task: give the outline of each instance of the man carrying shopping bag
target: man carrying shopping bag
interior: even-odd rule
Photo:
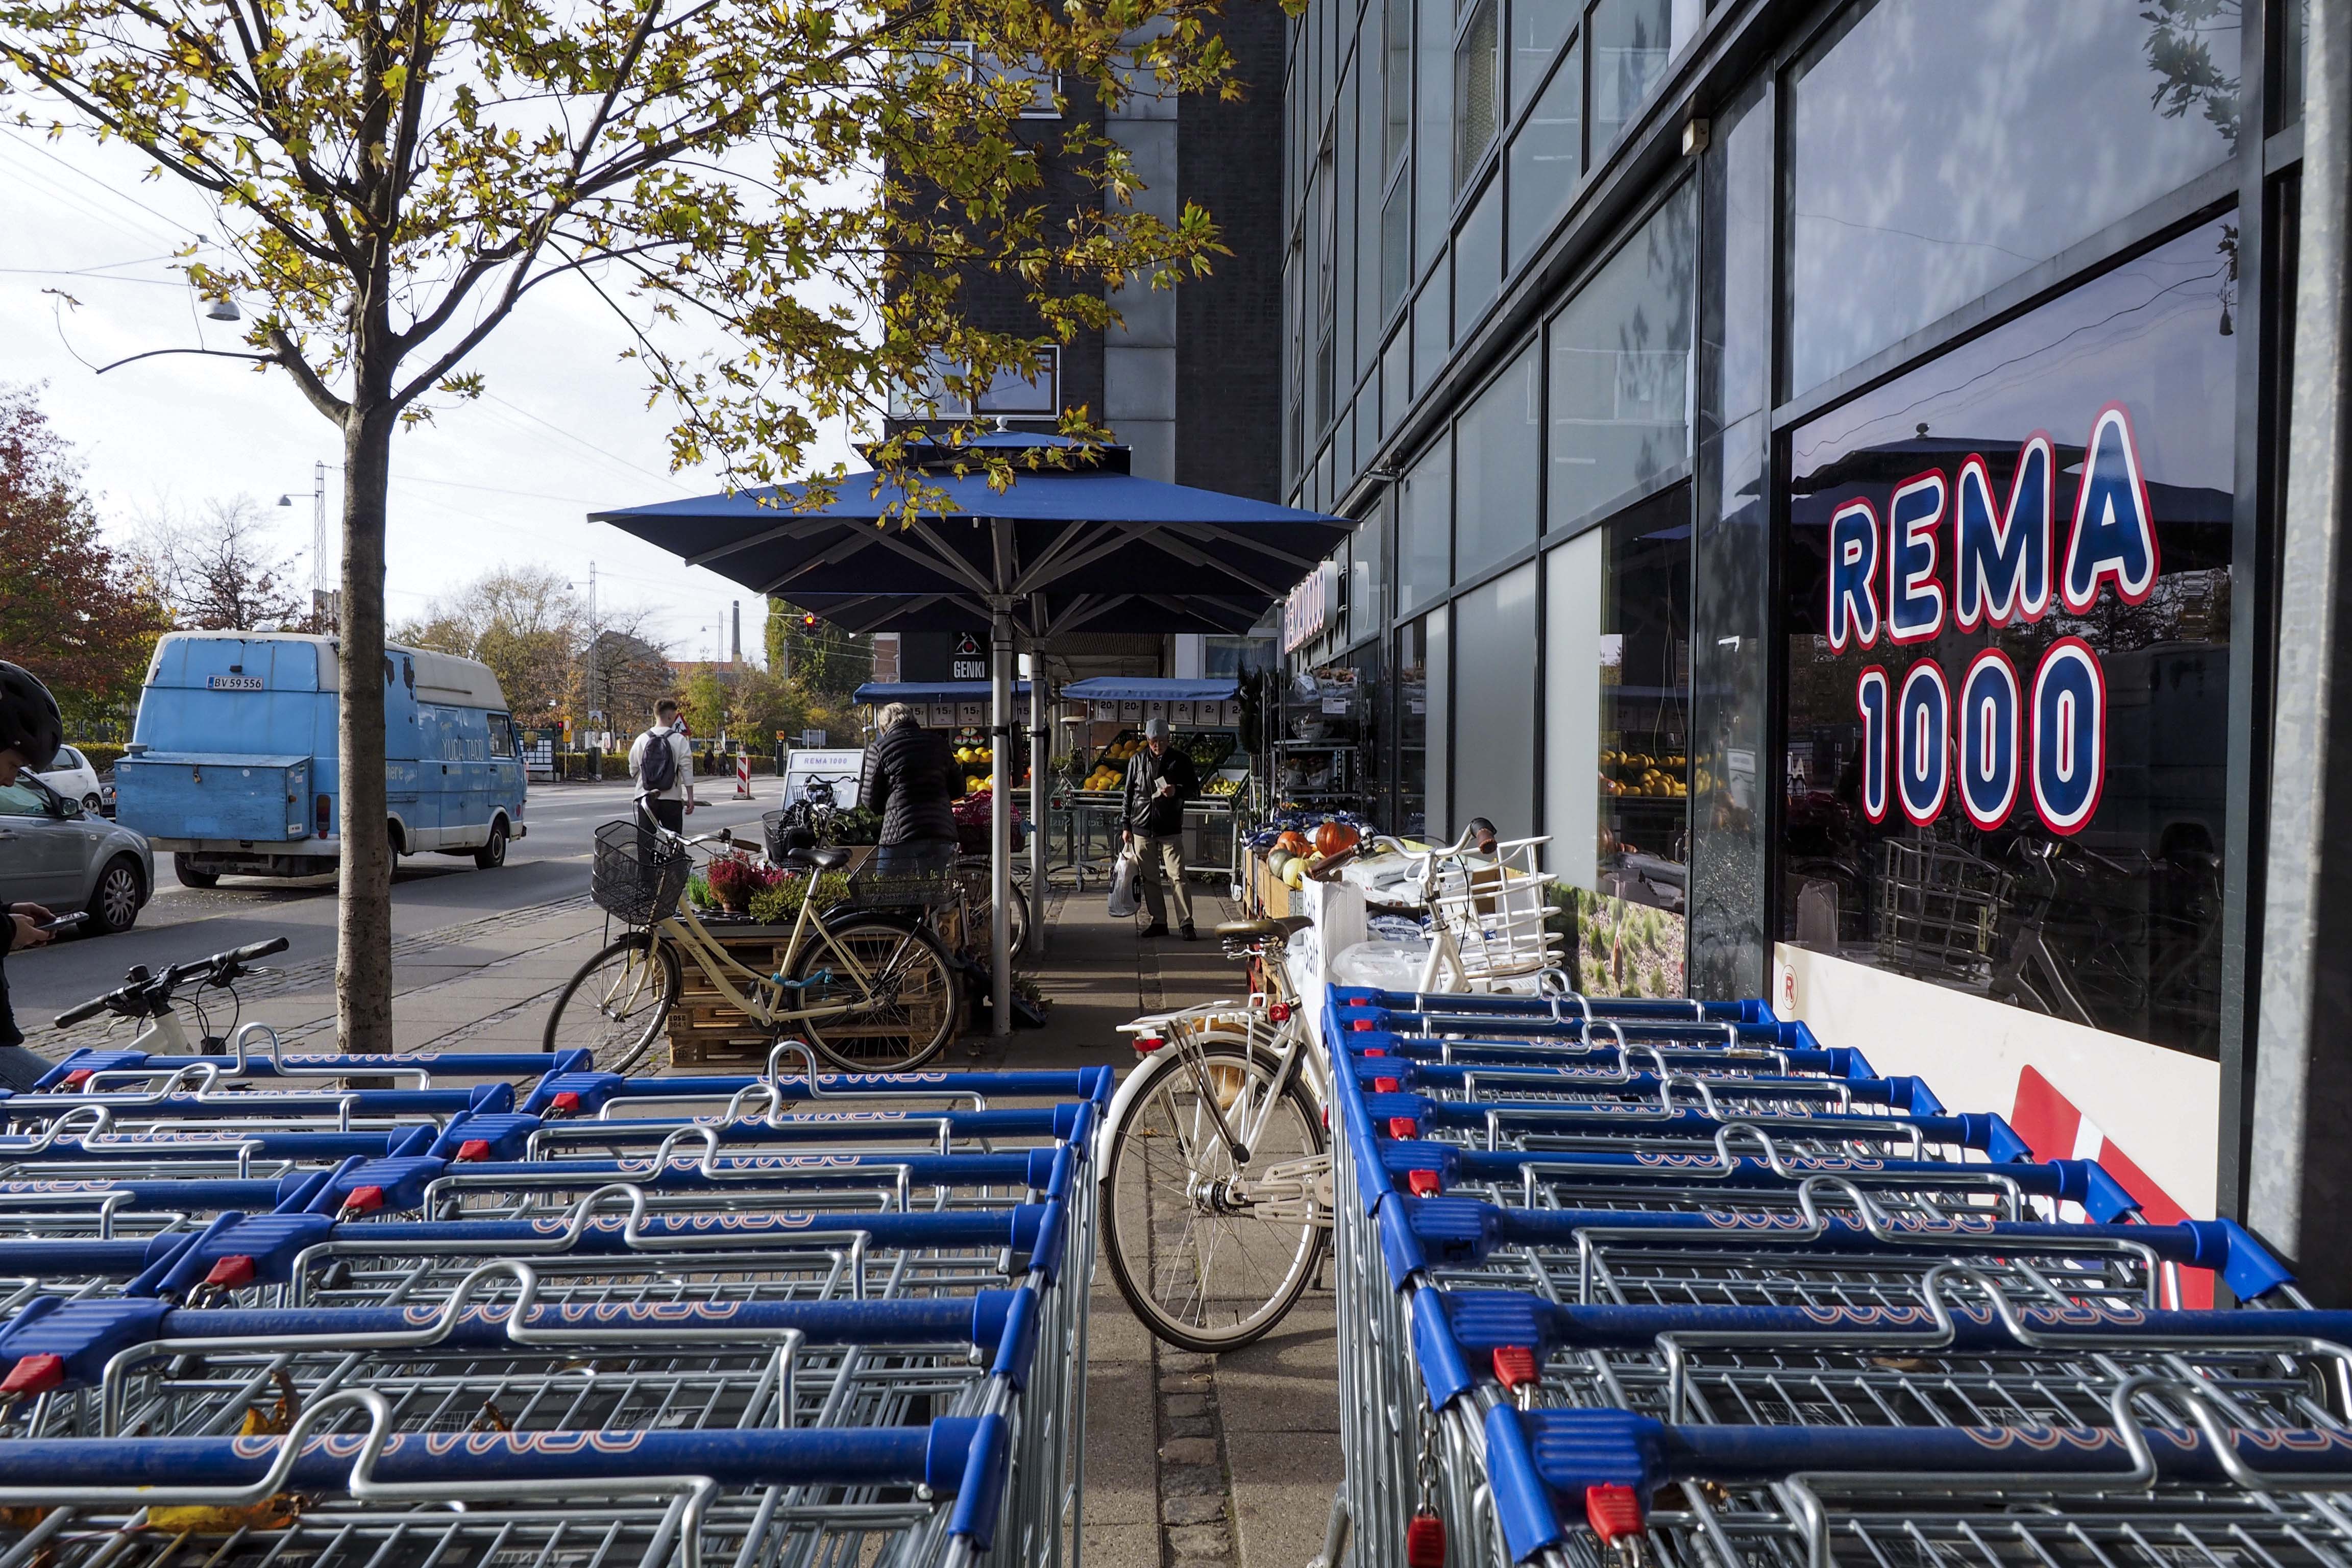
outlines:
[[[1181,838],[1185,803],[1198,795],[1199,778],[1190,756],[1171,745],[1167,721],[1154,718],[1146,722],[1146,744],[1130,758],[1126,773],[1122,840],[1136,855],[1138,881],[1150,921],[1139,935],[1146,938],[1168,935],[1166,900],[1160,885],[1162,870],[1171,888],[1181,935],[1186,942],[1196,938],[1191,901],[1185,880]]]

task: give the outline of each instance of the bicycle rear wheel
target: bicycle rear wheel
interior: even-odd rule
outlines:
[[[588,1048],[598,1070],[623,1073],[635,1068],[659,1037],[681,991],[682,978],[677,956],[669,943],[656,941],[650,932],[637,931],[616,939],[589,959],[560,992],[542,1037],[548,1052]]]
[[[982,965],[989,964],[992,933],[990,864],[985,857],[964,857],[954,867],[964,888],[964,915],[970,925],[963,944],[966,955]],[[1011,882],[1008,907],[1012,950],[1016,962],[1027,953],[1031,915],[1029,899],[1018,881]]]
[[[1317,1168],[1327,1146],[1312,1096],[1296,1076],[1276,1093],[1276,1058],[1239,1041],[1211,1038],[1192,1056],[1171,1045],[1136,1069],[1146,1078],[1114,1135],[1102,1181],[1106,1247],[1117,1285],[1137,1316],[1160,1339],[1193,1352],[1218,1352],[1252,1343],[1280,1321],[1309,1284],[1326,1239],[1314,1198],[1328,1168]],[[1249,1156],[1238,1169],[1207,1108],[1211,1094]]]
[[[908,1071],[930,1058],[954,1037],[961,1009],[961,995],[946,950],[929,931],[880,917],[853,913],[827,924],[829,935],[865,972],[875,994],[872,1002],[855,1010],[798,1020],[796,1026],[823,1056],[847,1072]],[[802,986],[802,1006],[815,1007],[839,1004],[859,995],[856,983],[842,971],[832,946],[812,942],[803,948],[793,976],[805,984],[823,972],[832,971],[831,979]]]

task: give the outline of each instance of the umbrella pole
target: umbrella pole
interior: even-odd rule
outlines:
[[[1011,1001],[1013,973],[1010,923],[1013,800],[1011,784],[1012,681],[1013,664],[1013,622],[1007,609],[999,606],[992,614],[991,657],[992,710],[991,916],[992,1037],[1007,1041],[1012,1032]]]
[[[1042,638],[1046,623],[1044,594],[1032,595],[1032,690],[1029,707],[1031,776],[1030,805],[1031,838],[1030,935],[1033,954],[1045,952],[1045,900],[1047,888],[1049,774],[1053,719],[1049,704]]]

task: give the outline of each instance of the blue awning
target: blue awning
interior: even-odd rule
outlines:
[[[992,694],[990,681],[971,681],[866,683],[857,688],[851,696],[854,702],[863,704],[884,704],[894,701],[915,702],[940,702],[989,701]],[[1016,699],[1027,697],[1032,684],[1023,679],[1013,684]]]
[[[1097,677],[1072,683],[1061,689],[1064,698],[1074,700],[1221,701],[1235,700],[1239,695],[1238,684],[1232,678],[1190,679]]]

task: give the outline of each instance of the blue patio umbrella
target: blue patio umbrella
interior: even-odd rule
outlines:
[[[998,431],[961,441],[919,440],[909,445],[908,463],[949,505],[905,518],[890,516],[908,494],[900,481],[872,470],[845,475],[828,501],[807,504],[805,485],[778,487],[591,513],[591,521],[609,523],[753,590],[827,615],[851,629],[909,628],[950,617],[986,618],[992,629],[993,952],[1007,952],[1011,855],[1009,735],[1015,628],[1040,638],[1072,630],[1221,630],[1251,625],[1270,601],[1313,571],[1352,528],[1345,520],[1131,474],[1125,447],[1088,447],[1055,435]],[[1021,466],[1013,483],[995,490],[982,469],[957,473],[984,452],[1001,452]],[[1010,963],[994,964],[992,1026],[1000,1037],[1010,1030]],[[1033,783],[1042,797],[1043,769],[1033,766]]]

